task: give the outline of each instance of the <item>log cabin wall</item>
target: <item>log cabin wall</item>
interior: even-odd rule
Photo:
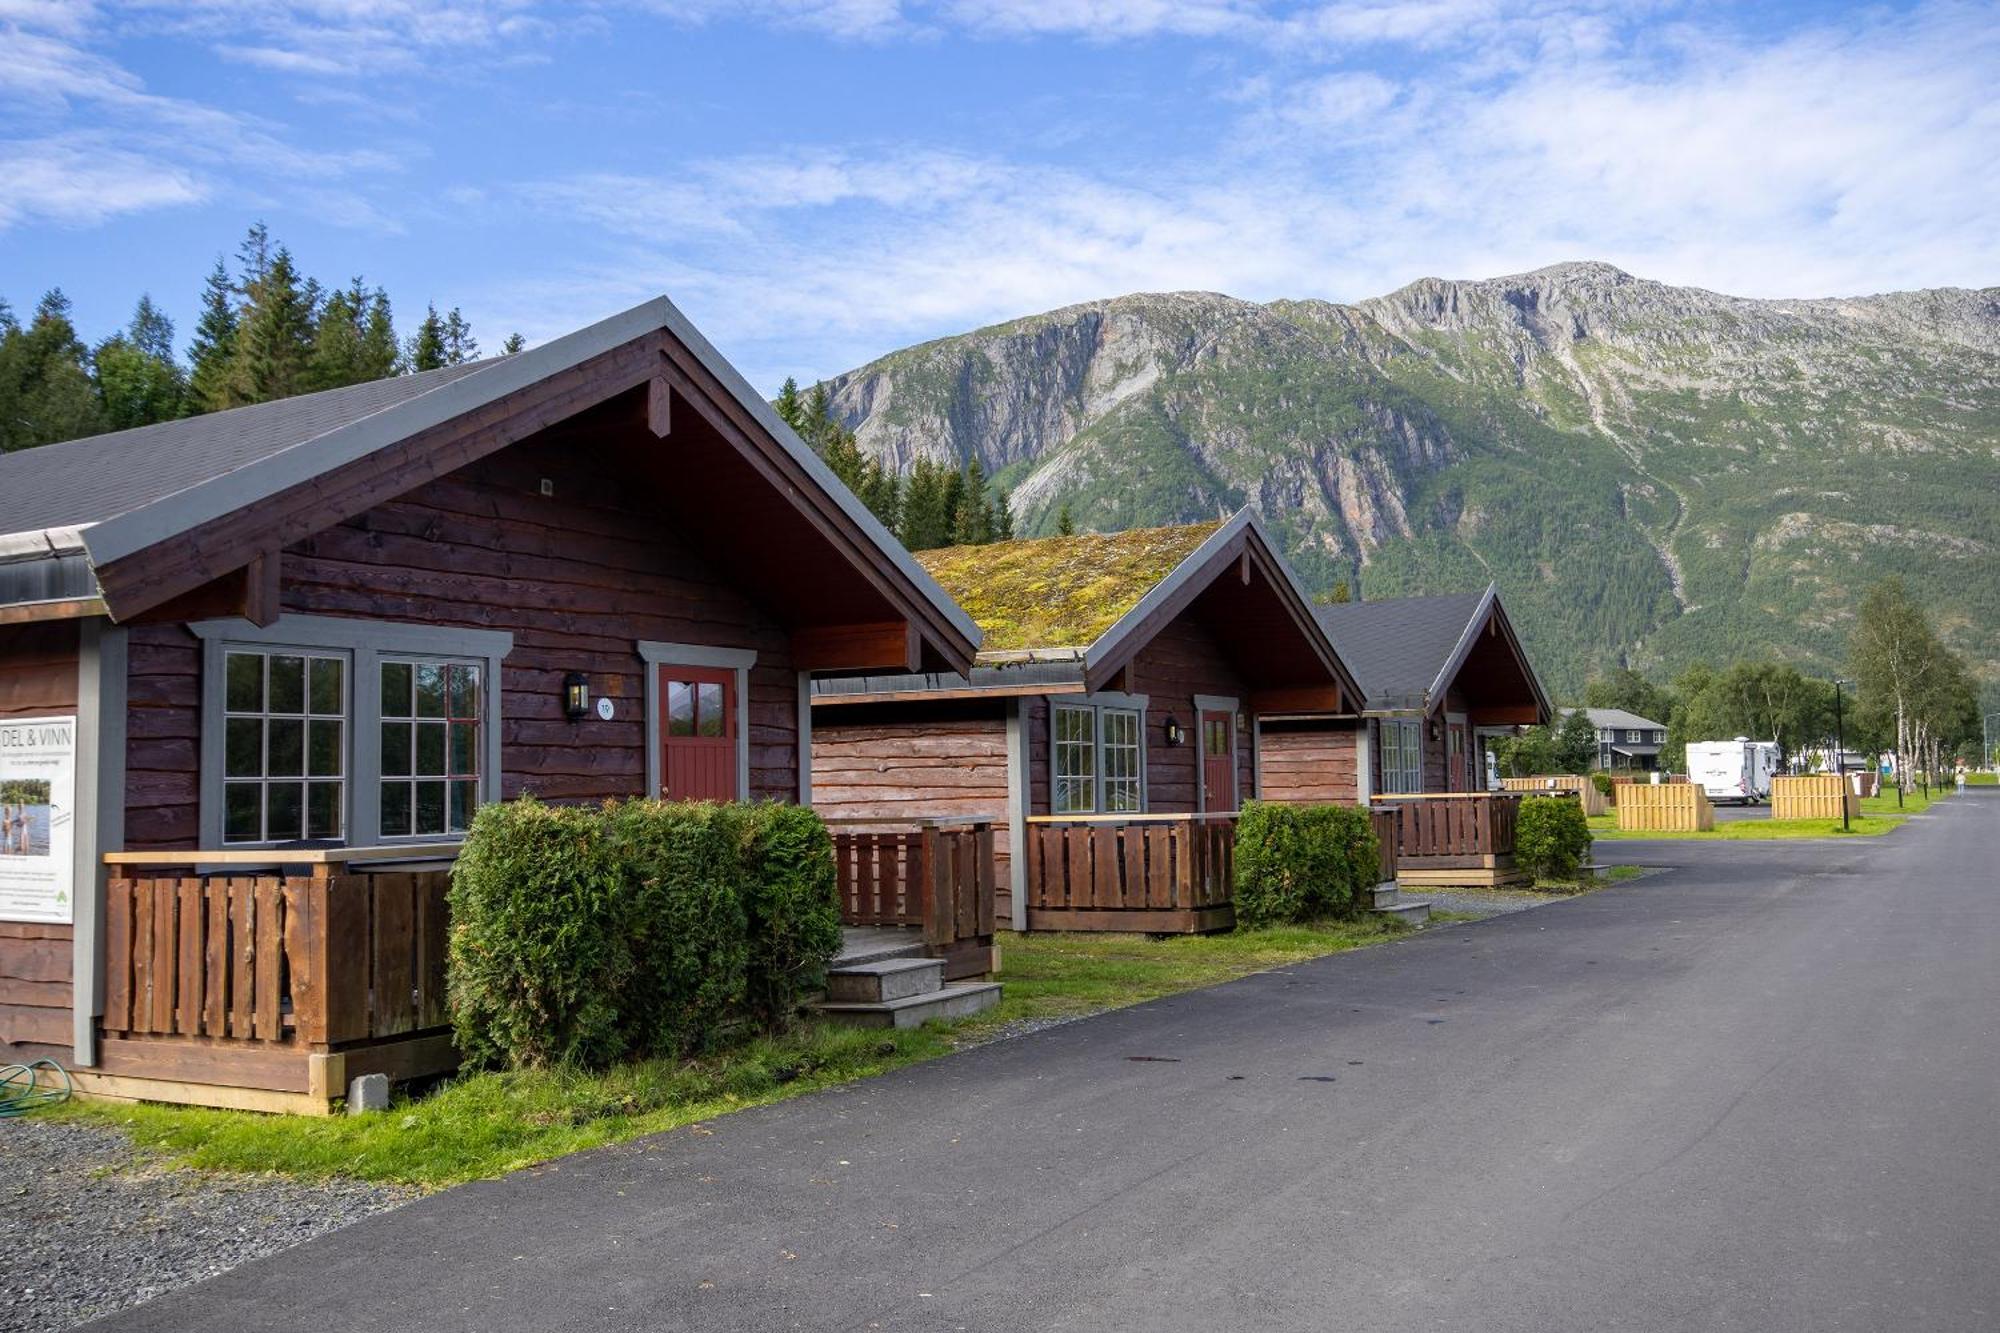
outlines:
[[[1194,704],[1195,695],[1231,697],[1239,701],[1236,742],[1238,803],[1254,793],[1255,756],[1248,696],[1250,691],[1206,628],[1186,614],[1169,624],[1133,659],[1133,692],[1149,697],[1146,716],[1147,802],[1149,812],[1196,812],[1200,807],[1198,717]],[[1163,721],[1171,713],[1187,731],[1186,744],[1169,748],[1163,740]],[[1047,769],[1038,770],[1046,793]]]
[[[1265,721],[1260,740],[1262,798],[1276,802],[1353,805],[1358,801],[1357,766],[1357,733],[1360,725],[1353,721]]]
[[[281,611],[512,632],[515,647],[502,666],[502,793],[568,801],[642,795],[646,778],[645,676],[635,644],[643,640],[756,650],[749,678],[749,788],[752,798],[797,799],[797,685],[786,630],[733,586],[722,566],[680,541],[650,491],[575,445],[529,439],[287,548],[281,561]],[[130,849],[194,847],[199,837],[200,644],[181,624],[133,627],[130,642],[126,843]],[[562,716],[561,681],[572,670],[588,674],[592,696],[613,699],[616,717],[571,723]]]
[[[73,927],[66,925],[0,921],[0,1064],[50,1057],[66,1061],[71,1058],[72,1029]],[[0,628],[0,719],[74,714],[78,706],[79,624],[75,621],[50,622]]]

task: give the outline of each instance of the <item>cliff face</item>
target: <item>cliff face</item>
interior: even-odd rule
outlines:
[[[1307,300],[1257,304],[1206,293],[1143,294],[1079,305],[899,351],[832,381],[835,405],[867,447],[905,467],[916,456],[979,461],[1011,488],[1023,532],[1046,530],[1064,500],[1081,526],[1107,529],[1212,516],[1245,503],[1259,507],[1311,584],[1358,578],[1366,596],[1456,590],[1498,580],[1550,680],[1565,686],[1615,662],[1655,667],[1767,648],[1821,668],[1838,660],[1858,590],[1893,571],[1930,596],[1950,639],[1990,674],[2000,670],[2000,289],[1928,291],[1849,299],[1762,302],[1645,281],[1600,263],[1572,263],[1487,282],[1426,279],[1354,306]]]

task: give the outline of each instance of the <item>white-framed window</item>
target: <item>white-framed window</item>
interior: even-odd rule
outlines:
[[[308,653],[283,649],[232,647],[223,652],[223,708],[222,841],[226,844],[281,842],[338,842],[345,833],[349,656],[343,652]]]
[[[1074,702],[1067,700],[1052,703],[1050,723],[1050,810],[1055,814],[1142,813],[1145,807],[1144,696],[1101,695]]]
[[[1423,790],[1423,766],[1422,723],[1416,720],[1386,719],[1380,723],[1383,794],[1420,794]]]
[[[499,798],[499,664],[513,646],[509,633],[316,616],[285,616],[265,628],[234,619],[189,625],[204,646],[200,755],[201,837],[203,847],[227,848],[445,840],[463,836],[478,802]]]
[[[1626,733],[1626,739],[1627,743],[1640,743],[1642,740],[1642,731],[1639,729],[1628,729]]]

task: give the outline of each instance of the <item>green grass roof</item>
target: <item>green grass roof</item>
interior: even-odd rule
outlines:
[[[1141,601],[1145,595],[1222,525],[1215,522],[1101,534],[1083,534],[916,552],[916,558],[974,620],[984,634],[984,654],[1087,647]]]

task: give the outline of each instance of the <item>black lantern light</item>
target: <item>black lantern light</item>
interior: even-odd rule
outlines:
[[[1186,735],[1184,728],[1174,716],[1170,714],[1164,718],[1163,730],[1165,742],[1169,747],[1179,747],[1185,743]]]
[[[584,720],[589,708],[589,693],[588,678],[580,672],[569,672],[563,679],[564,712],[567,719],[573,723]]]

